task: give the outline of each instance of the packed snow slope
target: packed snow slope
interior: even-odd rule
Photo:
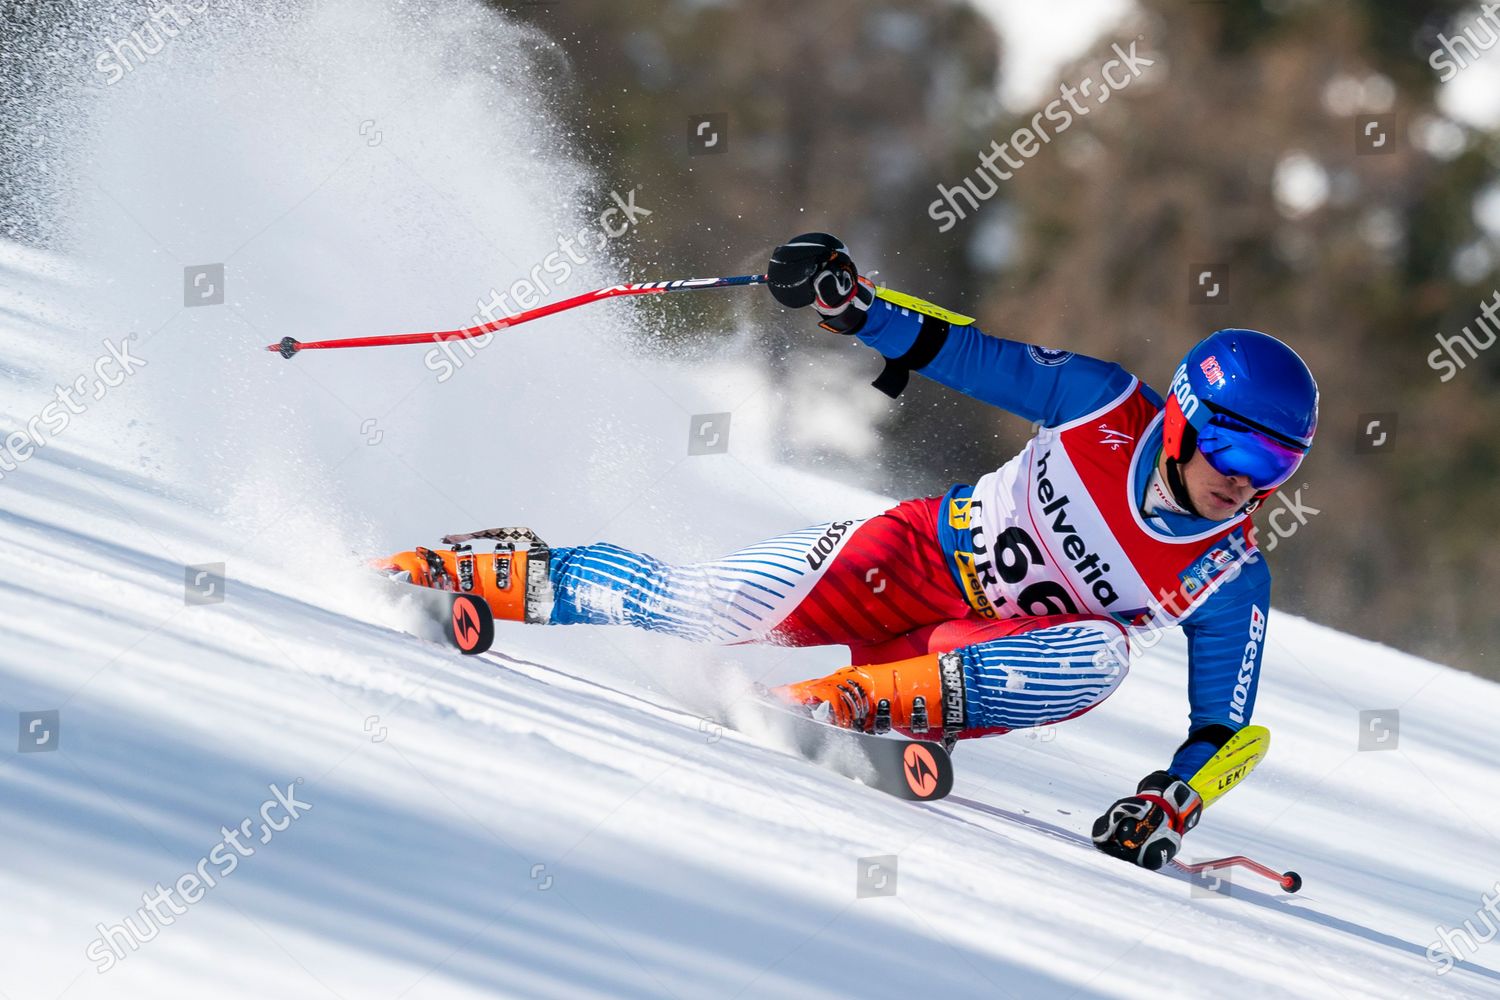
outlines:
[[[1021,734],[960,747],[954,796],[930,807],[901,803],[716,726],[705,717],[753,678],[783,681],[837,664],[838,650],[726,650],[596,628],[502,627],[495,655],[467,659],[381,624],[390,615],[362,590],[353,553],[318,549],[297,518],[314,501],[285,482],[264,481],[260,504],[210,505],[200,484],[173,476],[127,412],[155,376],[148,362],[0,480],[0,580],[6,597],[0,692],[7,718],[54,709],[52,750],[4,755],[0,839],[0,997],[137,997],[1128,997],[1159,981],[1178,994],[1301,997],[1500,996],[1500,945],[1483,945],[1445,976],[1424,954],[1440,927],[1470,922],[1496,879],[1496,685],[1276,612],[1257,718],[1274,729],[1273,753],[1249,783],[1215,806],[1187,844],[1189,858],[1245,853],[1307,879],[1296,897],[1239,872],[1229,895],[1197,894],[1185,876],[1142,872],[1093,852],[1084,839],[1091,817],[1171,754],[1185,717],[1183,644],[1173,638],[1139,658],[1121,691],[1093,713],[1032,738]],[[878,509],[886,501],[733,455],[699,456],[668,469],[661,516],[681,526],[650,541],[667,558],[739,545],[773,529]],[[94,374],[57,345],[83,343],[64,306],[89,278],[58,259],[12,246],[0,251],[3,427],[20,429],[76,374]],[[183,912],[148,924],[141,898],[193,871],[247,817],[258,833],[273,784],[307,806],[261,843]],[[547,518],[561,542],[587,540],[597,519],[474,492],[457,468],[432,495],[484,513],[450,528]],[[1362,708],[1400,709],[1399,746],[1360,752],[1358,714]],[[222,603],[185,604],[187,565],[226,563]],[[147,934],[103,972],[95,936],[130,917]],[[894,895],[857,896],[859,859],[894,855]],[[562,451],[548,467],[516,467],[514,477],[576,475]],[[244,342],[235,364],[291,367]],[[272,441],[318,431],[296,423],[262,428]],[[225,437],[225,453],[256,452],[255,439]]]
[[[743,293],[744,328],[674,327],[671,358],[653,350],[668,315],[639,302],[593,306],[507,332],[448,372],[419,347],[278,357],[260,349],[273,341],[452,328],[528,275],[548,302],[624,280],[657,279],[648,214],[625,237],[600,239],[600,215],[620,200],[671,213],[670,179],[646,177],[614,189],[594,174],[592,136],[563,134],[548,114],[569,70],[552,43],[465,0],[222,0],[114,78],[95,59],[145,23],[135,0],[49,6],[56,20],[6,48],[0,70],[36,131],[7,152],[12,198],[56,249],[0,244],[0,727],[17,727],[0,763],[0,998],[913,997],[1304,996],[1308,998],[1500,996],[1500,944],[1472,941],[1451,971],[1426,956],[1441,930],[1482,923],[1500,871],[1496,685],[1306,623],[1285,607],[1272,614],[1258,718],[1275,732],[1270,758],[1189,837],[1187,858],[1246,854],[1307,879],[1297,897],[1238,872],[1228,896],[1102,857],[1085,842],[1091,819],[1169,757],[1185,731],[1185,667],[1180,636],[1141,653],[1121,691],[1090,715],[1053,729],[960,747],[955,794],[930,808],[891,800],[714,723],[749,684],[811,676],[843,663],[840,649],[710,648],[622,629],[502,627],[495,655],[466,659],[405,634],[369,588],[361,560],[472,528],[528,524],[556,545],[608,540],[685,562],[828,519],[875,514],[892,500],[776,463],[781,441],[869,445],[890,405],[866,386],[876,360],[851,345],[847,364],[790,365],[776,387],[757,369],[761,336],[813,336],[758,294]],[[727,452],[689,455],[689,430],[727,412]],[[729,248],[703,271],[740,274],[765,260],[761,248]],[[790,207],[766,239],[838,222]],[[1360,752],[1363,710],[1400,732]],[[582,229],[570,274],[536,270]]]

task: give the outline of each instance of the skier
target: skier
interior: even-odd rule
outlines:
[[[896,396],[911,370],[1041,425],[1033,439],[1000,469],[937,497],[907,500],[874,517],[827,522],[761,542],[713,562],[679,567],[608,543],[468,555],[464,549],[403,551],[383,565],[421,585],[453,588],[459,577],[487,598],[497,619],[556,624],[626,624],[708,643],[848,644],[852,665],[822,677],[774,688],[771,694],[845,728],[957,740],[1058,723],[1090,711],[1114,691],[1128,670],[1131,632],[1181,625],[1189,640],[1189,730],[1165,767],[1146,776],[1094,822],[1093,839],[1099,850],[1153,870],[1169,862],[1201,814],[1202,800],[1186,781],[1252,717],[1269,609],[1270,573],[1256,548],[1249,513],[1297,469],[1315,434],[1318,392],[1312,375],[1295,351],[1263,332],[1221,329],[1192,348],[1174,373],[1166,401],[1120,366],[1089,357],[1002,339],[878,299],[839,239],[810,232],[775,249],[768,268],[768,289],[789,308],[813,306],[825,331],[856,337],[888,359],[877,386]],[[522,528],[447,539],[531,536]]]

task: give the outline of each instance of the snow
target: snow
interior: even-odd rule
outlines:
[[[478,298],[524,274],[609,199],[588,169],[547,141],[544,110],[515,67],[533,36],[490,25],[461,6],[417,32],[382,5],[330,3],[254,45],[236,45],[246,4],[227,5],[113,86],[73,97],[57,175],[73,182],[68,256],[0,244],[0,430],[21,431],[122,343],[146,364],[86,401],[32,456],[0,475],[0,723],[56,749],[0,757],[0,997],[684,997],[1135,996],[1150,990],[1297,997],[1500,996],[1500,945],[1485,943],[1444,976],[1425,954],[1440,930],[1473,922],[1496,881],[1496,684],[1275,612],[1256,719],[1274,731],[1270,758],[1187,839],[1188,860],[1243,853],[1307,879],[1296,897],[1238,871],[1230,896],[1197,894],[1185,875],[1143,872],[1098,854],[1085,841],[1091,819],[1169,757],[1185,731],[1184,646],[1176,635],[1140,656],[1119,692],[1093,713],[1054,729],[961,746],[954,795],[923,807],[872,792],[712,722],[749,682],[808,677],[845,663],[841,649],[711,648],[625,630],[502,626],[494,655],[469,659],[399,632],[360,571],[361,560],[458,530],[527,523],[556,545],[607,539],[677,560],[700,558],[828,518],[873,514],[894,500],[776,463],[780,396],[726,363],[745,353],[731,331],[703,330],[685,360],[646,351],[631,338],[633,308],[599,305],[507,332],[441,384],[415,348],[278,357],[260,349],[274,340],[455,326]],[[165,927],[138,915],[142,897],[226,858],[225,830],[249,820],[248,854]],[[624,266],[607,247],[551,297],[657,275]],[[685,438],[695,414],[733,412],[729,453],[688,457]],[[183,267],[225,262],[224,304],[184,306]],[[1360,752],[1360,711],[1400,709],[1399,744]],[[105,971],[95,936],[130,917],[148,936]],[[896,856],[895,895],[859,896],[861,859]],[[188,583],[223,562],[222,602],[188,604]],[[297,819],[287,822],[277,794],[309,804]],[[870,392],[839,373],[829,392]],[[384,138],[374,147],[358,125],[373,117]],[[21,713],[51,712],[34,733]]]
[[[1437,930],[1472,918],[1496,879],[1494,834],[1497,685],[1278,613],[1273,617],[1258,719],[1274,729],[1273,753],[1250,781],[1217,805],[1188,842],[1189,858],[1245,853],[1307,879],[1297,897],[1239,872],[1230,897],[1196,897],[1186,876],[1140,872],[1095,853],[1083,840],[1091,817],[1168,755],[1183,731],[1183,646],[1174,637],[1141,658],[1121,691],[1097,711],[1033,738],[1017,735],[960,747],[954,796],[930,807],[898,802],[712,725],[712,690],[737,690],[746,675],[786,681],[838,662],[837,650],[725,650],[597,629],[502,626],[496,655],[469,659],[382,626],[374,598],[356,599],[358,569],[344,565],[337,600],[307,592],[306,566],[269,544],[229,569],[223,603],[185,606],[183,566],[244,549],[244,531],[204,503],[195,484],[143,472],[112,426],[148,366],[5,478],[0,544],[7,615],[0,684],[6,711],[61,710],[60,750],[7,756],[0,780],[5,803],[1,995],[94,996],[846,996],[855,976],[862,995],[1128,996],[1166,972],[1192,996],[1227,974],[1254,996],[1485,996],[1500,992],[1491,945],[1442,978],[1423,955]],[[143,895],[193,870],[231,828],[292,780],[309,809],[150,940],[102,975],[84,951],[103,925],[135,916]],[[29,370],[71,332],[47,326],[48,302],[76,282],[56,260],[4,247],[5,427],[19,427],[61,374]],[[765,514],[755,500],[706,476],[676,482],[669,517],[716,510],[694,541],[728,548]],[[753,474],[808,509],[868,510],[874,498],[763,464]],[[1400,746],[1389,752],[1357,751],[1359,709],[1400,707]],[[896,896],[856,898],[858,858],[897,855]],[[242,364],[293,365],[267,353]]]

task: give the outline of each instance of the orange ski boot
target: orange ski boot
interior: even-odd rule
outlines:
[[[430,549],[419,547],[374,562],[375,567],[395,577],[405,576],[414,585],[449,591],[481,594],[489,605],[496,620],[542,623],[549,621],[553,595],[549,576],[550,550],[535,533],[523,528],[505,528],[445,536],[442,541],[455,547],[451,549]],[[495,540],[498,549],[492,554],[474,553],[469,542],[480,539]],[[531,543],[527,549],[516,549],[515,541],[526,540]]]
[[[914,738],[954,740],[966,724],[965,697],[962,657],[955,652],[929,654],[890,663],[846,667],[823,677],[772,688],[769,695],[786,702],[811,708],[827,704],[830,722],[840,727],[878,733],[894,729]]]

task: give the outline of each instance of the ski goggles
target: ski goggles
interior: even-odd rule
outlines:
[[[1245,475],[1258,490],[1272,490],[1285,482],[1297,468],[1305,455],[1305,449],[1295,447],[1226,414],[1216,412],[1197,434],[1197,447],[1212,468],[1226,476]]]

